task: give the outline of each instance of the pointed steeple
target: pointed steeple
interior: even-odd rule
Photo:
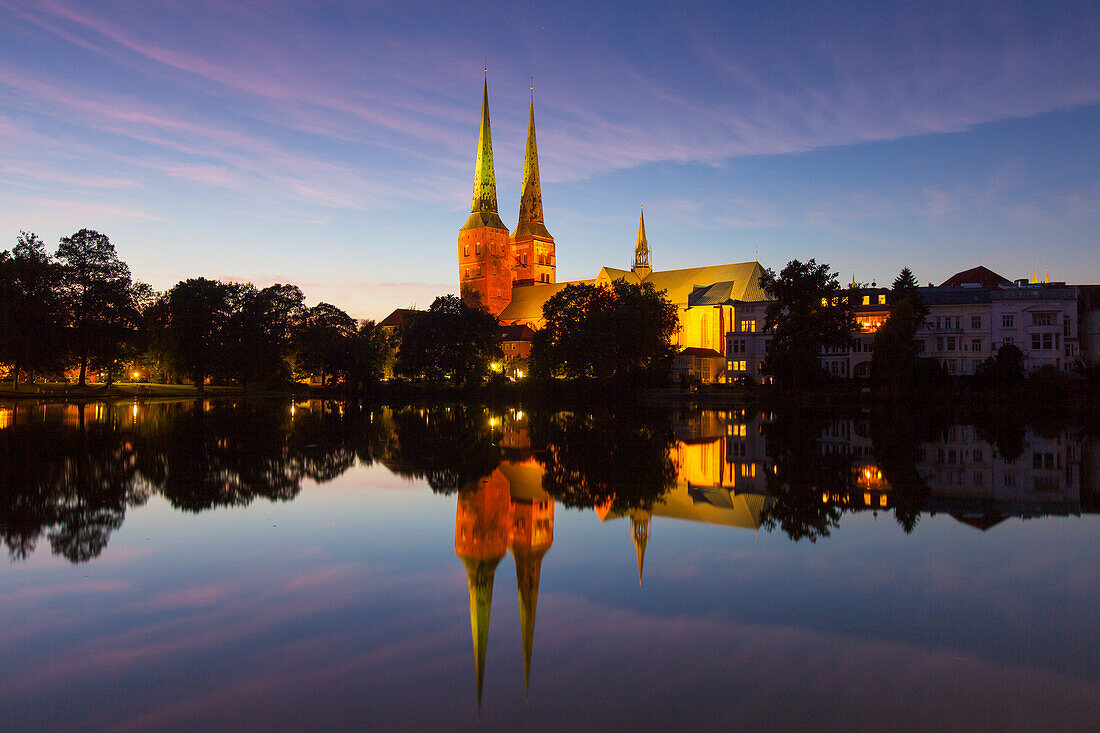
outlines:
[[[480,709],[482,696],[486,650],[495,572],[500,558],[482,559],[463,557],[463,561],[467,569],[472,639],[475,655],[478,705]]]
[[[648,540],[649,530],[651,515],[647,512],[637,512],[631,516],[631,530],[636,551],[638,568],[639,587],[642,585],[642,579],[645,551]]]
[[[526,236],[535,236],[548,239],[552,238],[545,226],[543,209],[533,108],[533,90],[529,111],[529,120],[523,178],[518,221],[516,229],[512,234],[513,240]]]
[[[462,230],[483,227],[506,229],[497,212],[497,202],[487,92],[487,78],[483,88],[483,98],[481,120],[473,190],[471,214]]]
[[[651,273],[650,258],[650,252],[645,232],[644,217],[644,205],[640,210],[638,234],[634,251],[632,269],[639,277],[644,279]]]
[[[513,552],[516,568],[522,641],[524,662],[525,690],[529,685],[530,668],[542,561],[549,547],[533,549],[513,546]]]

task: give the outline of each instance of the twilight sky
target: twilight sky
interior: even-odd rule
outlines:
[[[593,277],[601,265],[628,267],[641,202],[657,269],[752,260],[777,268],[796,256],[830,262],[844,279],[887,282],[906,264],[922,282],[938,281],[980,263],[1012,278],[1049,265],[1052,279],[1100,283],[1100,49],[1100,9],[1094,3],[922,2],[905,9],[876,2],[758,2],[500,3],[230,0],[0,0],[0,249],[12,246],[20,228],[37,232],[49,243],[84,226],[107,233],[136,276],[161,290],[191,276],[300,284],[310,303],[326,299],[358,317],[376,317],[457,289],[456,238],[469,209],[484,57],[487,57],[500,216],[514,226],[518,207],[530,74],[535,76],[535,102],[547,227],[557,239],[559,280]]]

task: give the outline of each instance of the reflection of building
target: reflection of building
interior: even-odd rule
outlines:
[[[940,440],[920,443],[916,448],[915,472],[928,491],[920,508],[924,512],[949,514],[962,522],[986,529],[1010,516],[1027,518],[1050,515],[1080,514],[1083,508],[1082,483],[1088,460],[1082,457],[1081,441],[1066,433],[1053,437],[1044,437],[1028,429],[1021,430],[1019,444],[1007,456],[980,435],[974,425],[952,425]],[[848,490],[828,498],[852,510],[892,508],[894,504],[893,490],[886,475],[876,461],[867,420],[836,419],[827,422],[818,441],[822,455],[845,455],[851,457],[852,467]]]
[[[541,489],[541,468],[530,458],[521,462],[504,462],[488,477],[479,480],[476,487],[460,492],[456,512],[455,543],[456,553],[463,561],[467,569],[472,639],[474,650],[479,705],[481,699],[492,596],[496,567],[509,548],[515,560],[524,665],[525,685],[529,678],[542,561],[553,542],[554,520],[554,503]],[[512,435],[512,443],[522,443],[526,436]]]
[[[765,489],[766,458],[760,418],[743,412],[704,411],[674,420],[674,430],[678,439],[671,452],[678,471],[675,485],[646,511],[629,512],[631,536],[635,546],[640,582],[644,563],[644,555],[651,531],[651,517],[658,517],[721,525],[758,531],[765,510],[770,502]],[[613,520],[625,515],[610,512],[610,505],[595,507],[601,521]]]

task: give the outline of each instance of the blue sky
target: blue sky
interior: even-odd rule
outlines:
[[[906,264],[926,283],[980,263],[1012,278],[1049,265],[1052,279],[1100,283],[1096,242],[1100,213],[1100,11],[1091,3],[733,3],[432,3],[304,2],[0,0],[0,247],[13,245],[19,229],[37,231],[48,243],[85,225],[106,232],[136,275],[161,290],[190,275],[302,285],[309,301],[327,300],[360,317],[382,317],[395,306],[428,305],[434,296],[457,289],[456,236],[469,208],[484,56],[488,59],[500,215],[511,226],[517,213],[530,78],[533,73],[547,225],[558,241],[559,279],[592,277],[601,265],[628,266],[639,203],[646,203],[647,229],[657,269],[753,259],[775,268],[796,257],[828,261],[847,279],[888,281]]]

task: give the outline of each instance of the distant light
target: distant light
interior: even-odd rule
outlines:
[[[131,377],[132,375],[132,379],[136,379],[135,380],[139,378],[140,374],[138,371],[133,371]]]

